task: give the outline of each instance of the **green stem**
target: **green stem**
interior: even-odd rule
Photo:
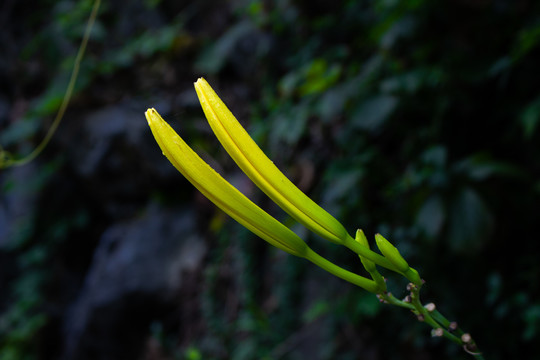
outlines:
[[[415,308],[411,303],[400,300],[396,298],[391,294],[389,293],[385,293],[387,294],[380,294],[380,296],[383,300],[389,304],[402,307],[413,311],[415,310]]]
[[[377,283],[379,289],[378,292],[380,294],[386,293],[387,292],[387,288],[386,283],[384,279],[377,270],[371,271],[370,271],[366,269],[371,276],[373,280]]]
[[[449,329],[451,322],[437,310],[436,309],[431,312],[432,317],[443,326],[443,328]],[[466,351],[477,359],[482,360],[484,359],[481,353]],[[453,332],[455,334],[459,337],[461,338],[461,337],[464,333],[464,332],[461,328],[457,327]],[[476,345],[473,340],[469,344],[476,348]],[[461,344],[462,345],[464,345],[462,340],[460,338]]]
[[[321,268],[326,271],[342,279],[358,286],[368,291],[373,293],[377,293],[380,287],[374,281],[346,270],[334,264],[313,251],[314,250],[309,249],[305,258]]]
[[[442,325],[433,318],[431,314],[422,304],[420,300],[419,293],[419,288],[415,286],[411,290],[411,304],[415,307],[415,312],[423,317],[423,321],[435,329],[439,329],[439,328],[443,330],[443,336],[456,343],[456,344],[463,345],[461,339],[452,334],[447,330],[447,326]]]
[[[343,245],[350,249],[352,251],[361,256],[370,260],[376,264],[398,273],[402,274],[388,259],[381,255],[375,252],[355,241],[352,237],[349,236],[344,240]]]
[[[451,322],[445,317],[437,310],[436,309],[431,312],[432,317],[445,328],[449,328]],[[458,329],[454,332],[458,333],[459,336],[463,334],[463,333],[464,332],[459,329]]]
[[[449,332],[448,328],[451,322],[439,312],[436,309],[430,312],[421,303],[419,293],[419,287],[414,286],[411,290],[411,303],[415,309],[415,313],[420,314],[423,316],[425,322],[435,329],[442,329],[444,337],[463,347],[465,351],[472,355],[474,357],[479,360],[484,360],[483,355],[477,350],[473,352],[468,349],[472,348],[476,349],[476,344],[471,340],[470,342],[466,343],[459,337]],[[460,329],[458,335],[463,333]]]

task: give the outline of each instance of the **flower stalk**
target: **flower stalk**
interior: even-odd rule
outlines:
[[[450,322],[436,310],[434,304],[422,305],[420,298],[420,290],[424,282],[393,245],[380,234],[376,234],[375,239],[381,254],[372,251],[363,230],[357,230],[354,240],[340,222],[306,195],[287,178],[261,150],[206,81],[200,78],[194,85],[205,115],[214,133],[225,149],[241,169],[263,192],[294,219],[316,234],[329,241],[346,247],[356,253],[370,278],[365,277],[344,269],[321,256],[314,251],[292,231],[263,210],[230,184],[196,154],[174,130],[165,122],[155,109],[148,109],[145,114],[152,132],[163,153],[176,168],[204,195],[218,207],[252,232],[274,246],[290,254],[307,259],[327,272],[377,295],[382,302],[408,309],[414,313],[419,320],[431,326],[433,336],[443,336],[460,345],[477,359],[483,359],[472,338],[458,329],[456,323]],[[403,300],[399,300],[387,291],[386,279],[378,272],[377,265],[405,276],[411,282],[408,287],[410,294]]]

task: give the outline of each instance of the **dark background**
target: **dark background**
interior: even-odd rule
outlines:
[[[362,272],[358,258],[347,250],[313,236],[290,220],[243,176],[213,136],[198,103],[192,83],[204,75],[272,160],[299,186],[340,220],[352,234],[360,226],[371,240],[377,231],[393,242],[427,282],[422,295],[474,336],[487,359],[539,358],[540,306],[539,294],[540,114],[540,3],[533,1],[474,0],[464,1],[390,0],[350,1],[254,0],[220,1],[126,0],[103,2],[81,68],[74,96],[57,133],[42,155],[28,165],[0,170],[0,359],[447,359],[471,359],[457,346],[443,339],[431,338],[429,328],[405,310],[379,304],[371,294],[335,278],[307,262],[274,249],[225,216],[191,186],[160,153],[143,116],[147,107],[156,107],[198,153],[250,198],[295,230],[318,252],[352,271]],[[0,3],[0,145],[20,158],[29,153],[42,139],[60,105],[93,1],[5,0]],[[389,286],[397,297],[406,295],[403,281],[389,274]]]

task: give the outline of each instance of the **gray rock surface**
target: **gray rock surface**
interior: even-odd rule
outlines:
[[[101,238],[83,288],[64,322],[65,340],[64,359],[100,359],[99,354],[114,354],[114,359],[134,359],[144,340],[140,334],[147,334],[151,321],[167,314],[167,310],[174,306],[181,306],[179,294],[183,285],[183,277],[201,270],[206,251],[206,246],[201,237],[196,234],[192,212],[186,211],[165,211],[156,206],[151,206],[147,213],[137,219],[113,226],[104,232]]]

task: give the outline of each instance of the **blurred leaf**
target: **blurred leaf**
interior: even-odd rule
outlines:
[[[330,308],[330,304],[325,300],[319,300],[312,305],[304,312],[303,317],[304,322],[309,323],[313,322],[314,321],[321,316],[327,313],[331,310]]]
[[[493,160],[488,154],[482,153],[475,154],[455,164],[452,168],[453,172],[464,174],[473,180],[482,181],[494,176],[515,177],[519,177],[524,176],[523,172],[516,166],[500,161]]]
[[[488,278],[487,288],[488,288],[486,296],[486,303],[489,305],[494,305],[499,298],[501,294],[502,288],[502,278],[500,273],[492,273]]]
[[[346,171],[342,170],[339,175],[332,178],[331,185],[324,194],[323,199],[325,206],[330,209],[334,207],[341,210],[342,202],[346,200],[354,202],[357,198],[358,188],[360,185],[360,181],[364,173],[362,170],[352,168]]]
[[[389,49],[393,47],[397,42],[400,38],[405,37],[411,34],[414,29],[416,21],[412,16],[404,16],[399,18],[385,32],[380,35],[380,47],[384,49]]]
[[[37,133],[40,128],[40,124],[37,118],[28,118],[24,119],[20,119],[12,124],[0,134],[0,142],[3,146],[8,147],[15,144],[22,142],[29,139]]]
[[[416,223],[420,230],[427,236],[429,240],[435,240],[436,236],[440,234],[446,216],[444,206],[440,196],[434,195],[429,197],[424,203],[417,214]]]
[[[381,127],[390,115],[395,109],[398,103],[398,98],[388,95],[380,95],[368,99],[360,103],[353,112],[351,120],[353,126],[360,129],[370,131],[374,131]]]
[[[443,85],[447,81],[447,77],[442,69],[435,67],[430,68],[420,68],[390,77],[381,81],[380,89],[385,93],[393,93],[397,92],[414,93],[424,88],[432,88]]]
[[[533,305],[529,305],[526,309],[524,315],[523,315],[526,326],[523,332],[523,339],[529,341],[534,339],[538,337],[538,332],[540,325],[540,305],[537,304]]]
[[[360,294],[357,300],[355,308],[351,311],[353,312],[352,317],[357,321],[367,318],[371,318],[377,315],[381,308],[381,304],[375,295],[368,293],[364,292]]]
[[[339,82],[331,88],[327,89],[316,104],[317,112],[323,122],[328,123],[335,117],[346,112],[346,105],[358,92],[358,83],[359,81],[356,77]]]
[[[446,165],[447,157],[447,149],[443,146],[437,145],[427,148],[421,155],[421,159],[424,164],[432,166],[439,169],[444,167]]]
[[[242,21],[232,26],[222,35],[219,38],[215,43],[204,51],[197,60],[195,67],[203,73],[214,74],[221,70],[228,60],[240,39],[254,31],[253,24],[249,21]]]
[[[273,149],[277,149],[284,143],[291,145],[296,144],[300,138],[305,132],[308,121],[310,108],[308,103],[302,102],[297,105],[288,108],[284,108],[282,112],[274,114],[272,118],[272,127],[270,130],[271,145]]]
[[[509,57],[508,56],[504,56],[504,57],[497,59],[491,66],[486,73],[490,76],[497,76],[510,69],[513,64],[513,60]]]
[[[493,217],[488,208],[478,194],[472,188],[466,187],[460,190],[452,199],[448,221],[448,239],[450,248],[457,253],[465,253],[472,254],[481,249],[491,234],[493,229],[494,221]]]
[[[526,55],[530,52],[540,44],[540,25],[537,25],[530,28],[522,30],[518,35],[517,41],[514,48],[513,53],[514,58],[520,58]]]
[[[521,124],[523,128],[523,133],[525,138],[529,139],[533,136],[536,131],[538,124],[540,120],[540,97],[536,99],[531,103],[529,103],[522,113],[520,117]]]
[[[113,69],[127,67],[133,65],[138,58],[148,58],[160,53],[173,51],[177,45],[182,46],[186,46],[190,44],[192,40],[183,32],[183,23],[173,23],[169,25],[155,30],[148,30],[124,45],[124,46],[108,53],[104,61],[98,62],[96,65],[97,70],[104,74],[110,73]]]
[[[302,96],[313,94],[318,94],[323,92],[337,82],[341,73],[341,67],[336,64],[329,66],[325,59],[314,59],[311,63],[305,70],[304,81],[299,87],[299,94]]]
[[[184,356],[185,360],[202,360],[202,355],[200,351],[196,348],[192,346],[191,346],[187,349],[186,350]]]
[[[306,65],[299,69],[296,69],[290,72],[281,79],[279,83],[280,92],[286,97],[288,97],[296,93],[301,97],[316,94],[321,94],[338,82],[342,70],[341,66],[338,64],[329,65],[325,59],[320,58],[316,58]]]

